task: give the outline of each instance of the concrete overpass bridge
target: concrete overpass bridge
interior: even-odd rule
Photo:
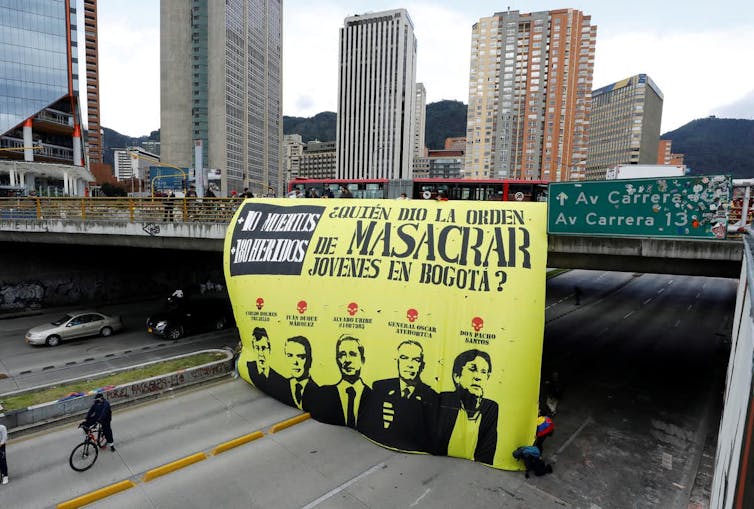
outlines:
[[[239,202],[223,199],[197,201],[157,199],[0,199],[0,312],[21,308],[66,305],[76,302],[98,303],[131,297],[143,298],[148,292],[163,296],[172,285],[222,280],[222,250],[227,225]],[[552,267],[695,275],[739,278],[739,287],[725,395],[725,408],[720,426],[710,507],[748,507],[754,504],[754,450],[750,446],[754,438],[754,300],[754,233],[747,229],[744,239],[709,240],[641,237],[615,237],[572,235],[548,235],[548,266]],[[728,228],[737,235],[738,224]]]
[[[206,198],[200,202],[186,199],[152,198],[141,199],[123,198],[0,198],[0,243],[55,244],[59,250],[66,245],[91,246],[108,246],[131,249],[162,249],[195,252],[221,253],[228,223],[240,201],[232,199]],[[731,277],[739,277],[743,250],[741,239],[711,240],[644,237],[616,237],[550,234],[548,240],[548,267]]]

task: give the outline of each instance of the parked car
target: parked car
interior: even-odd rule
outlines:
[[[95,311],[85,310],[69,313],[50,323],[31,328],[25,335],[25,341],[32,345],[40,345],[57,346],[61,341],[75,338],[98,335],[106,337],[125,327],[120,316],[111,316]]]
[[[235,322],[230,301],[225,292],[217,295],[200,295],[192,297],[185,297],[176,298],[172,296],[163,310],[149,316],[146,323],[148,333],[173,340],[176,340],[186,335],[197,333],[223,329],[235,326]]]

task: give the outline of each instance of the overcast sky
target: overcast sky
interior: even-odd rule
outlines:
[[[563,3],[535,0],[506,0],[499,2],[484,0],[387,1],[379,0],[284,0],[284,57],[283,114],[309,117],[323,111],[337,111],[338,30],[347,16],[404,7],[412,18],[418,43],[417,80],[425,85],[428,103],[450,98],[467,103],[471,28],[479,19],[507,9],[529,12],[567,8],[581,9],[598,28],[593,83],[595,89],[638,73],[648,73],[664,94],[662,134],[675,129],[694,119],[710,116],[754,119],[754,70],[749,53],[754,46],[754,10],[748,0],[727,0],[704,2],[697,0],[585,0]],[[131,136],[141,136],[159,128],[159,2],[155,0],[106,0],[98,3],[99,18],[101,125]]]

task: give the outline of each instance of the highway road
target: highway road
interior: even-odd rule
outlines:
[[[67,312],[92,307],[61,308],[28,315],[0,320],[0,372],[9,378],[0,379],[0,394],[12,391],[50,383],[59,380],[88,375],[202,349],[210,348],[235,347],[239,340],[237,329],[233,328],[217,333],[206,333],[188,336],[172,342],[146,333],[146,319],[152,313],[160,310],[163,300],[148,299],[143,301],[98,307],[96,309],[105,313],[121,315],[126,328],[106,338],[95,336],[66,341],[55,347],[27,345],[24,340],[25,333],[32,327],[53,321]]]
[[[548,281],[543,374],[559,373],[562,390],[555,419],[556,433],[545,445],[545,455],[556,467],[553,475],[525,480],[522,473],[499,471],[463,460],[395,453],[372,444],[353,431],[307,421],[146,483],[140,480],[145,471],[186,455],[210,450],[214,445],[294,416],[297,412],[261,394],[237,379],[132,407],[116,410],[114,424],[118,453],[105,452],[91,472],[78,475],[67,466],[67,455],[80,436],[72,425],[14,439],[8,444],[12,483],[0,487],[0,507],[46,507],[125,478],[138,483],[135,488],[111,497],[93,507],[165,508],[214,507],[484,507],[687,508],[690,499],[704,505],[708,477],[696,475],[699,465],[708,470],[714,455],[714,435],[717,430],[737,281],[725,279],[572,270]],[[66,345],[53,349],[32,349],[44,365]],[[77,346],[85,350],[98,341],[95,337]],[[18,352],[6,370],[27,357]],[[576,304],[575,286],[580,288],[580,304]],[[0,348],[6,348],[7,337],[1,336]]]

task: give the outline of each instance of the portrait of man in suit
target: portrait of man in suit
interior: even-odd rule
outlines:
[[[398,345],[396,359],[398,377],[376,381],[368,398],[365,402],[365,409],[359,424],[359,430],[371,439],[386,446],[407,451],[429,452],[431,447],[429,439],[438,396],[435,391],[421,380],[421,374],[425,366],[423,346],[415,340],[406,340]]]
[[[439,402],[438,420],[435,431],[435,453],[469,459],[488,464],[493,464],[497,442],[498,404],[491,400],[484,398],[484,392],[492,370],[490,355],[482,350],[473,349],[463,352],[456,357],[453,365],[452,376],[455,387],[454,391],[440,393]]]
[[[284,348],[285,357],[289,364],[290,372],[290,377],[287,381],[287,389],[284,393],[282,401],[292,406],[308,411],[303,405],[304,399],[304,394],[308,391],[317,390],[318,386],[312,379],[310,375],[310,370],[312,362],[312,352],[310,342],[306,337],[300,336],[295,336],[287,339]]]
[[[325,423],[343,425],[355,428],[358,423],[363,400],[368,399],[371,390],[361,378],[361,373],[365,360],[365,353],[364,348],[359,339],[345,334],[339,338],[336,344],[336,361],[342,378],[335,384],[322,386],[315,390],[307,390],[304,395],[304,405],[315,419]]]
[[[270,366],[271,350],[271,345],[269,337],[265,329],[261,327],[255,327],[252,333],[252,347],[258,360],[247,362],[247,367],[250,378],[255,387],[269,395],[282,400],[287,387],[287,380]]]

